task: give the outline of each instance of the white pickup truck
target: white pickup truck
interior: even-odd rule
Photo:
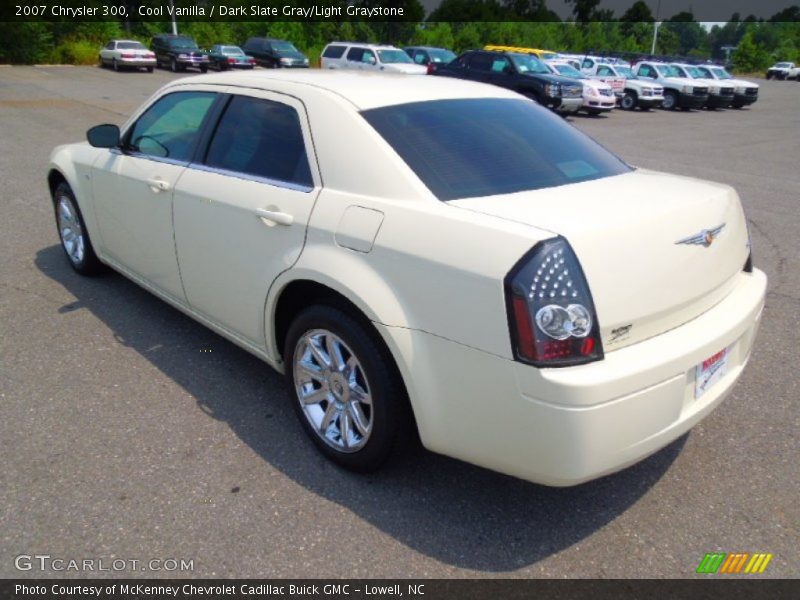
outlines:
[[[654,84],[660,84],[664,89],[664,99],[661,106],[667,110],[701,108],[708,102],[708,85],[695,80],[682,77],[677,69],[665,63],[653,61],[646,61],[638,63],[632,67],[632,71],[641,79],[650,80]]]
[[[663,87],[648,80],[637,77],[627,65],[596,63],[589,71],[589,77],[609,83],[618,95],[620,107],[626,110],[633,110],[637,107],[645,111],[655,107],[659,107],[664,99],[663,92]]]
[[[726,71],[724,67],[717,65],[697,65],[696,69],[700,71],[706,79],[718,80],[720,84],[731,86],[734,88],[733,102],[729,105],[733,108],[740,108],[744,106],[752,104],[757,101],[759,92],[759,85],[746,80],[736,79]]]
[[[794,62],[778,62],[767,70],[766,79],[774,78],[783,80],[794,79],[800,81],[800,68]]]

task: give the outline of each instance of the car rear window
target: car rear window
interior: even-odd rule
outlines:
[[[631,171],[631,167],[590,138],[545,109],[526,99],[478,98],[429,101],[376,108],[361,112],[363,117],[383,137],[435,196],[442,201],[505,194],[552,187],[616,175]]]
[[[326,48],[322,56],[326,58],[331,58],[336,59],[340,58],[343,54],[347,46],[335,46],[331,45]]]

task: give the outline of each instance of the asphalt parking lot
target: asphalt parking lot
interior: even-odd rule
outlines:
[[[748,216],[756,265],[770,276],[767,304],[750,365],[729,399],[691,433],[645,461],[618,474],[574,488],[547,489],[423,451],[372,476],[355,475],[336,468],[317,453],[298,425],[280,377],[259,361],[116,274],[88,280],[73,274],[59,246],[45,179],[48,155],[55,145],[82,139],[87,128],[101,122],[120,123],[173,73],[116,73],[98,68],[14,67],[0,69],[0,492],[0,577],[87,576],[93,573],[17,571],[15,556],[41,554],[64,559],[193,559],[193,570],[184,572],[122,570],[125,576],[359,577],[690,577],[706,552],[769,552],[775,555],[762,577],[800,577],[800,473],[799,458],[800,202],[800,83],[761,80],[761,100],[744,110],[632,113],[618,112],[598,118],[573,117],[569,120],[635,165],[730,183],[738,189]]]

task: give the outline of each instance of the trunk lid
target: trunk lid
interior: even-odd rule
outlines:
[[[527,224],[562,235],[569,241],[581,263],[593,297],[605,350],[612,351],[673,329],[703,313],[725,297],[732,290],[748,256],[749,244],[745,218],[736,192],[730,186],[640,169],[631,173],[559,187],[507,195],[450,201],[449,205]],[[705,237],[708,230],[713,231],[710,245]]]

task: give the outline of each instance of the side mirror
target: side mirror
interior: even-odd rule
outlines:
[[[118,125],[108,124],[102,124],[91,128],[87,132],[87,139],[91,146],[99,148],[112,148],[119,147],[120,143],[120,131]]]

